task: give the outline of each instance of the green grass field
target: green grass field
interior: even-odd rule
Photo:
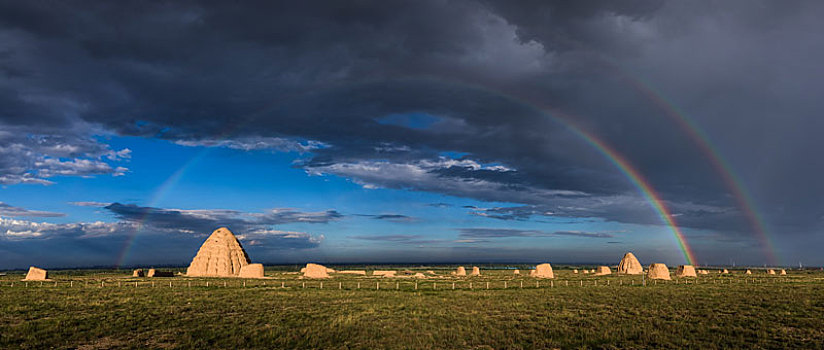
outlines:
[[[569,270],[556,268],[555,280],[539,280],[515,276],[507,270],[482,270],[484,276],[463,278],[409,279],[358,277],[335,277],[321,281],[300,279],[287,268],[266,268],[267,280],[175,278],[132,278],[130,271],[98,270],[52,271],[52,282],[21,282],[22,273],[0,277],[0,348],[324,348],[458,348],[462,349],[539,348],[797,348],[824,349],[824,272],[790,271],[788,276],[770,276],[759,270],[749,277],[737,271],[729,275],[712,275],[642,285],[640,276],[606,276],[576,275]],[[446,268],[436,271],[447,274]]]

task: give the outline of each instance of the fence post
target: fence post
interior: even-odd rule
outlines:
[[[583,282],[581,279],[580,284],[581,288],[583,286]]]
[[[206,281],[206,287],[209,287],[209,281]]]
[[[473,289],[472,284],[472,282],[470,282],[469,287],[470,291],[471,290]]]
[[[342,282],[339,282],[339,289],[342,289]]]
[[[377,290],[381,289],[379,287],[379,282],[376,282],[376,290]]]
[[[70,281],[70,287],[73,287],[73,281]],[[13,287],[13,284],[12,285]]]
[[[323,282],[320,282],[320,289],[323,289]]]
[[[486,282],[486,289],[489,289],[489,282]]]
[[[281,288],[285,288],[285,282],[282,281]]]
[[[415,290],[419,289],[418,288],[418,283],[416,280],[415,285]]]
[[[523,289],[523,281],[520,281],[520,288]],[[537,281],[536,283],[536,288],[537,286]]]
[[[507,287],[507,283],[508,282],[504,281],[504,289],[508,288]]]
[[[396,282],[396,290],[399,290],[399,282]]]
[[[550,281],[550,287],[553,288],[554,288],[554,281]]]
[[[433,282],[433,290],[437,289],[436,288],[436,283]]]
[[[305,289],[305,282],[302,282],[302,288]]]
[[[358,282],[357,285],[357,289],[360,289],[360,282]]]
[[[454,291],[455,287],[455,282],[453,282],[452,284],[452,288]]]

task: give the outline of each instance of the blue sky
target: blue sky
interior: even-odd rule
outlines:
[[[247,249],[255,260],[276,263],[299,263],[310,260],[327,262],[480,261],[542,261],[550,258],[548,252],[566,250],[584,253],[580,256],[563,253],[563,261],[600,261],[605,249],[616,255],[642,241],[653,241],[665,247],[648,251],[648,255],[677,262],[680,256],[667,230],[659,226],[623,225],[590,219],[548,218],[543,220],[503,222],[473,214],[476,208],[507,206],[512,203],[488,202],[412,190],[373,188],[336,175],[311,175],[293,164],[307,154],[261,150],[248,151],[220,147],[184,146],[163,140],[111,136],[99,139],[117,150],[130,149],[130,157],[116,163],[129,169],[122,176],[54,177],[52,185],[19,185],[2,187],[4,202],[32,210],[60,213],[66,216],[29,218],[22,216],[17,219],[62,224],[99,222],[112,223],[119,219],[104,207],[111,203],[131,204],[142,207],[191,210],[209,210],[226,209],[250,213],[258,213],[275,208],[290,208],[300,212],[321,212],[335,209],[343,218],[325,223],[290,223],[266,226],[274,230],[305,233],[321,240],[317,247],[281,249],[277,247],[256,248],[255,242],[247,242]],[[185,264],[208,232],[197,232],[194,236],[182,233],[174,240],[175,256],[159,259],[154,251],[169,234],[156,234],[149,219],[143,229],[122,233],[126,238],[136,234],[134,246],[130,249],[123,265],[168,264]],[[12,259],[7,267],[19,268],[35,262],[47,266],[74,266],[75,256],[62,259],[45,249],[38,251],[37,242],[31,241],[33,255]],[[115,265],[125,249],[125,238],[118,238],[106,251],[98,252],[94,265]],[[498,229],[528,232],[522,237],[507,235],[491,238],[463,238],[462,229]],[[604,237],[586,237],[585,233],[601,233]],[[235,234],[242,235],[247,232],[235,229]],[[553,236],[553,232],[573,232]],[[85,206],[77,202],[96,202]],[[177,180],[169,181],[177,173]]]

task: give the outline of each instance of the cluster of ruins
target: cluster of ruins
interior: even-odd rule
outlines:
[[[194,277],[217,277],[264,278],[264,266],[259,263],[252,263],[248,255],[235,235],[225,226],[214,231],[200,247],[187,269],[185,276]],[[459,266],[448,275],[438,275],[433,271],[417,272],[409,270],[375,270],[369,276],[365,270],[335,270],[316,263],[309,263],[299,271],[303,278],[329,278],[331,274],[380,277],[381,278],[424,278],[453,276],[458,277],[482,276],[479,266],[473,266],[469,274],[464,266]],[[669,267],[662,263],[652,263],[645,269],[633,253],[627,252],[615,268],[615,274],[632,275],[643,275],[649,279],[671,280]],[[548,263],[542,263],[529,270],[529,276],[536,278],[556,278],[552,266]],[[697,269],[692,265],[679,265],[676,270],[675,275],[680,278],[710,274],[706,269]],[[131,277],[174,277],[174,272],[162,271],[152,268],[146,272],[142,269],[135,269]],[[27,281],[49,281],[48,271],[31,265],[25,279]],[[610,275],[614,271],[608,266],[603,265],[593,269],[573,269],[573,274],[592,274],[596,276]],[[766,269],[768,275],[786,275],[786,269],[780,269],[778,273],[773,269]],[[718,274],[729,274],[728,269],[719,269]],[[520,276],[520,270],[515,269],[512,274]],[[748,269],[743,274],[751,275],[752,271]]]

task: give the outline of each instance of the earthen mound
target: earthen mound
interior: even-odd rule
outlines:
[[[695,269],[693,265],[679,265],[676,272],[676,276],[679,277],[697,277],[697,275]]]
[[[607,275],[611,274],[612,273],[610,268],[607,266],[600,266],[596,268],[595,274],[596,276]]]
[[[191,276],[230,277],[238,276],[242,267],[249,264],[250,260],[240,243],[232,232],[228,228],[222,227],[213,232],[201,246],[188,268],[186,275]]]
[[[622,274],[637,275],[643,273],[643,267],[633,253],[627,252],[622,258],[618,265],[617,272],[618,274]]]
[[[453,275],[460,276],[466,276],[466,270],[463,266],[459,266],[453,273]]]
[[[307,263],[307,264],[303,273],[303,277],[308,278],[328,278],[329,276],[327,272],[327,268],[322,265],[311,263]]]
[[[473,276],[481,276],[479,268],[477,266],[473,266],[472,271],[470,275]]]
[[[258,263],[253,264],[249,264],[242,267],[239,274],[239,277],[244,278],[264,278],[264,269],[263,265]]]
[[[32,266],[31,265],[24,280],[29,281],[44,281],[49,279],[48,272],[47,270]]]
[[[554,273],[552,268],[549,263],[544,263],[537,265],[535,269],[531,271],[530,276],[538,278],[554,278]]]
[[[666,265],[662,263],[654,263],[649,266],[648,271],[646,277],[649,279],[653,279],[670,280],[670,274],[668,269]]]
[[[131,277],[144,277],[145,275],[144,271],[141,269],[137,269],[133,270],[133,276]]]
[[[154,269],[149,269],[147,275],[147,277],[174,277],[174,273],[170,271],[162,271]]]

